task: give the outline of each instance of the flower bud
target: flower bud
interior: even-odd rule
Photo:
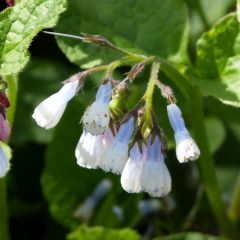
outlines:
[[[111,103],[110,101],[110,105],[111,113],[114,119],[121,119],[127,111],[127,102],[129,95],[129,90],[128,86],[126,82],[120,82],[115,80],[115,84],[113,93]]]
[[[4,91],[0,91],[0,103],[4,108],[8,108],[10,105],[10,104],[9,100]]]

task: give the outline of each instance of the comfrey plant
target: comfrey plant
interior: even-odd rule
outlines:
[[[162,197],[167,195],[171,190],[171,177],[165,162],[166,156],[166,142],[163,132],[160,128],[152,104],[152,99],[155,87],[156,86],[160,89],[162,96],[168,100],[167,111],[170,123],[174,131],[174,135],[176,144],[176,153],[178,161],[182,163],[198,159],[200,155],[200,151],[197,145],[191,136],[185,125],[180,109],[176,104],[176,100],[172,90],[169,86],[162,84],[159,80],[160,63],[157,57],[138,57],[136,62],[132,54],[106,65],[92,68],[76,74],[65,81],[61,89],[38,105],[33,113],[33,117],[39,126],[48,129],[57,125],[69,101],[76,95],[78,91],[84,84],[86,79],[89,75],[99,71],[105,71],[106,75],[98,88],[94,102],[86,109],[82,117],[83,131],[76,148],[75,155],[79,166],[91,169],[99,168],[105,171],[121,175],[121,184],[124,190],[130,193],[137,193],[146,192],[152,197]],[[148,86],[145,93],[136,105],[130,110],[126,105],[127,97],[130,83],[143,71],[148,64],[152,65]],[[126,54],[125,51],[117,47],[101,36],[95,35],[84,34],[80,39],[84,41],[111,48]],[[121,82],[113,78],[113,73],[116,68],[128,64],[134,64]],[[66,35],[56,33],[56,35]]]

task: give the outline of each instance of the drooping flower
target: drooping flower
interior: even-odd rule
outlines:
[[[106,150],[103,154],[99,164],[99,167],[105,171],[110,171],[116,174],[121,174],[123,170],[125,164],[128,158],[128,145],[134,131],[135,120],[133,116],[127,120],[127,121],[122,124],[115,138],[112,143]]]
[[[1,146],[0,148],[0,178],[4,177],[7,173],[8,169],[8,162],[7,157],[4,152]]]
[[[75,151],[75,157],[76,155],[78,165],[88,168],[97,168],[100,160],[104,151],[107,149],[113,140],[113,135],[110,129],[111,128],[107,128],[104,134],[98,135],[97,136],[87,132],[84,130],[81,136]]]
[[[8,138],[10,134],[10,127],[8,122],[0,112],[0,141],[6,141]]]
[[[145,150],[143,146],[142,149],[142,154],[139,148],[138,143],[135,143],[133,147],[130,152],[130,156],[123,170],[121,177],[121,184],[123,188],[126,192],[133,193],[138,193],[142,191],[142,189],[140,183],[140,179],[142,170],[143,160],[143,155]]]
[[[162,145],[158,136],[155,136],[155,138],[152,143],[152,137],[149,138],[143,163],[141,175],[140,180],[141,188],[151,196],[154,197],[161,197],[165,196],[170,192],[171,188],[171,177],[168,170],[166,164],[165,166],[164,157],[162,151]]]
[[[200,151],[196,143],[191,136],[188,130],[186,129],[184,121],[182,117],[182,115],[181,111],[176,104],[168,104],[167,109],[169,120],[174,131],[174,135],[176,144],[176,152],[177,158],[181,164],[190,160],[194,160],[198,159],[200,155]]]
[[[75,81],[73,81],[65,82],[62,88],[56,93],[47,98],[36,107],[32,116],[34,118],[38,125],[46,129],[49,129],[55,127],[60,120],[64,112],[68,102],[76,95],[76,93],[79,83],[76,79]]]
[[[83,127],[85,130],[93,135],[98,135],[104,133],[105,129],[108,127],[110,119],[109,103],[111,98],[112,92],[111,94],[112,89],[112,85],[111,81],[107,81],[106,83],[101,84],[97,92],[96,99],[91,105],[89,108],[87,108],[84,114],[82,119],[83,125]]]

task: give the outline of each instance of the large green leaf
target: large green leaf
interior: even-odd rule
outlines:
[[[86,226],[80,226],[74,231],[68,235],[67,239],[70,240],[104,240],[131,240],[139,240],[140,236],[134,231],[130,229],[109,229],[101,227],[94,227],[90,228]]]
[[[99,1],[95,0],[83,1],[70,0],[68,10],[61,18],[59,23],[55,29],[57,31],[72,34],[79,34],[84,32],[103,35],[120,47],[133,49],[138,52],[144,52],[177,61],[186,60],[187,56],[186,51],[188,30],[187,11],[184,3],[180,0],[164,0],[160,1],[156,0],[149,1],[141,0],[124,0],[120,1],[108,0]],[[71,61],[83,67],[88,67],[111,60],[119,55],[110,50],[99,47],[89,46],[76,40],[61,38],[57,38],[59,46]]]
[[[34,36],[40,31],[44,28],[48,28],[53,27],[56,23],[58,19],[60,14],[66,9],[66,0],[22,0],[13,7],[14,8],[9,8],[0,14],[0,75],[9,75],[21,71],[29,60],[29,55],[28,48]]]
[[[205,96],[212,95],[226,104],[240,107],[240,80],[239,82],[240,74],[240,44],[239,25],[235,12],[225,17],[215,25],[214,25],[210,31],[206,33],[199,39],[197,49],[197,65],[200,75],[196,81]]]

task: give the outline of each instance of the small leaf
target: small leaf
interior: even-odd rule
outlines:
[[[29,60],[29,55],[28,48],[34,36],[40,31],[44,28],[48,28],[53,27],[56,23],[58,19],[60,14],[65,10],[66,6],[66,0],[22,0],[13,7],[7,9],[0,14],[0,30],[1,34],[0,39],[0,75],[8,75],[16,73],[21,71]]]
[[[74,231],[67,236],[67,240],[93,240],[91,239],[98,240],[125,240],[140,240],[140,236],[134,231],[130,229],[109,229],[101,227],[88,227],[83,225],[79,227]]]

